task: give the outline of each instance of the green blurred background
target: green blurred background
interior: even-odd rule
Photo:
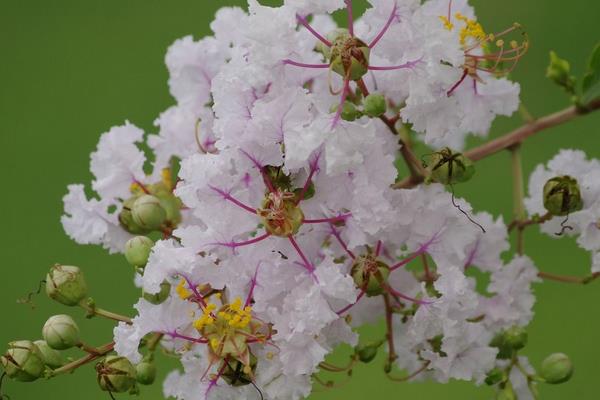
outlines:
[[[197,38],[209,33],[208,24],[219,6],[242,5],[242,0],[60,0],[54,1],[0,0],[0,117],[0,161],[3,186],[0,207],[2,211],[0,297],[0,347],[11,339],[39,339],[45,318],[53,313],[70,312],[41,295],[35,298],[36,309],[15,302],[37,286],[51,264],[57,262],[82,266],[99,306],[129,314],[137,295],[131,284],[131,271],[121,256],[110,256],[98,247],[79,246],[67,238],[60,225],[61,199],[69,183],[90,181],[89,158],[101,133],[127,119],[149,131],[154,131],[152,123],[159,113],[173,103],[167,89],[167,72],[163,62],[165,50],[175,39],[191,33]],[[576,73],[581,74],[590,51],[600,36],[600,2],[589,0],[505,0],[501,2],[473,0],[480,20],[488,31],[497,31],[518,20],[528,29],[532,48],[513,76],[521,84],[524,102],[533,114],[539,116],[567,106],[567,98],[543,76],[551,48],[571,61]],[[569,384],[541,388],[541,399],[599,399],[600,393],[598,336],[600,331],[600,282],[584,287],[550,282],[535,287],[538,303],[526,353],[536,366],[549,352],[560,351],[570,354],[576,366],[576,374]],[[312,399],[398,399],[403,398],[438,399],[490,399],[493,391],[463,383],[440,385],[430,383],[392,384],[381,373],[381,359],[356,369],[354,378],[339,389],[314,393]],[[600,113],[545,132],[529,140],[523,149],[526,174],[562,147],[584,148],[591,157],[600,157]],[[460,188],[459,195],[468,197],[476,208],[511,217],[511,186],[508,154],[500,154],[477,164],[478,172],[471,184]],[[97,390],[92,367],[85,367],[72,376],[28,384],[5,382],[4,392],[14,400],[45,398],[53,400],[108,399],[108,395]],[[585,275],[589,270],[589,257],[568,239],[556,241],[531,230],[527,235],[527,251],[544,271]],[[111,339],[111,322],[80,319],[85,341],[98,345]],[[521,123],[518,117],[498,120],[493,131],[495,136]],[[152,388],[142,388],[142,400],[162,399],[159,383]]]

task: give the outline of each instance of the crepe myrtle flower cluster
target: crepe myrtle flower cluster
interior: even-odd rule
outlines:
[[[576,236],[579,245],[592,253],[592,273],[578,283],[592,282],[600,273],[600,163],[575,150],[564,150],[532,174],[526,199],[520,184],[519,132],[463,153],[467,133],[485,136],[496,115],[511,115],[519,106],[519,85],[505,78],[529,48],[527,37],[518,23],[497,34],[487,33],[465,0],[369,0],[370,8],[357,19],[350,0],[286,0],[281,7],[268,7],[249,0],[247,9],[222,7],[211,24],[213,35],[196,41],[189,36],[178,40],[168,50],[169,87],[176,103],[156,119],[157,134],[146,135],[129,121],[104,133],[91,159],[93,197],[87,195],[84,185],[69,185],[62,220],[66,233],[78,243],[102,245],[112,253],[123,253],[142,292],[133,319],[97,307],[79,267],[56,264],[45,279],[48,297],[66,306],[83,308],[88,317],[99,316],[117,321],[112,342],[96,348],[83,342],[77,323],[68,315],[52,316],[42,330],[43,340],[11,342],[1,359],[5,377],[24,382],[55,377],[95,361],[99,388],[110,393],[136,392],[155,381],[157,348],[180,359],[182,368],[170,373],[163,384],[164,395],[180,399],[302,399],[317,385],[333,386],[321,373],[351,374],[356,363],[371,363],[379,353],[384,359],[383,372],[392,380],[470,381],[492,385],[499,399],[536,399],[538,383],[563,383],[574,371],[568,355],[553,353],[535,370],[523,354],[535,299],[531,286],[543,278],[575,282],[575,278],[542,273],[523,251],[522,230],[537,223],[551,237]],[[507,225],[501,217],[474,211],[466,200],[455,197],[454,186],[466,183],[475,173],[474,161],[510,146],[515,174],[515,219]],[[356,327],[378,322],[386,327],[378,341],[361,340]],[[354,347],[348,363],[340,367],[327,358],[341,343]],[[565,65],[556,59],[551,79],[570,82]],[[77,347],[88,355],[65,363],[62,351]],[[339,27],[330,14],[343,9],[347,18]],[[509,232],[517,230],[517,250],[510,253]],[[413,145],[416,140],[430,147],[417,157]],[[473,269],[490,276],[486,282],[477,282]],[[407,177],[396,168],[396,160],[407,167]],[[599,107],[593,102],[573,114]]]

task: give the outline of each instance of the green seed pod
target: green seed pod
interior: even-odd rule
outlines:
[[[73,319],[69,315],[56,315],[49,318],[45,324],[42,331],[44,339],[51,348],[57,350],[65,350],[74,347],[80,342],[79,335],[79,328]]]
[[[356,37],[352,37],[348,34],[339,34],[332,44],[330,56],[330,66],[332,70],[343,77],[353,81],[358,80],[368,72],[370,52],[368,45]]]
[[[55,264],[50,270],[46,277],[46,294],[52,299],[64,305],[71,306],[75,306],[87,296],[88,290],[83,274],[79,268],[74,266],[66,266]]]
[[[136,369],[127,358],[119,356],[108,356],[101,362],[96,365],[97,377],[97,381],[100,387],[104,391],[108,391],[114,393],[121,393],[126,392],[132,389],[136,382]]]
[[[149,302],[156,305],[163,303],[169,296],[171,287],[170,283],[165,280],[160,286],[160,292],[153,294],[148,293],[144,293],[143,298]]]
[[[135,202],[139,196],[133,196],[123,202],[122,210],[119,214],[119,222],[122,228],[128,232],[132,234],[146,234],[150,232],[150,230],[142,228],[134,221],[132,213],[132,209]]]
[[[34,342],[40,352],[44,364],[53,369],[58,368],[64,365],[64,361],[60,352],[51,348],[44,340],[39,340]]]
[[[380,94],[370,94],[365,98],[364,105],[364,110],[367,115],[371,117],[379,117],[385,114],[387,110],[387,105],[386,100],[384,96]]]
[[[547,357],[542,363],[540,371],[540,376],[544,379],[546,383],[553,384],[558,384],[566,382],[572,377],[574,370],[573,364],[568,356],[562,353],[554,353]]]
[[[127,241],[125,248],[125,256],[129,264],[136,267],[145,267],[148,261],[149,256],[154,245],[154,242],[146,236],[137,236]]]
[[[365,290],[366,295],[369,297],[380,295],[384,292],[384,284],[386,283],[390,273],[389,266],[383,262],[377,259],[372,254],[367,254],[356,257],[351,269],[351,275],[357,287]]]
[[[468,181],[475,174],[475,169],[472,161],[465,157],[463,154],[454,152],[449,148],[444,148],[437,152],[433,153],[430,157],[430,163],[427,168],[428,168],[429,176],[432,181],[447,185],[455,184]]]
[[[485,382],[487,385],[492,386],[505,381],[507,380],[507,376],[505,371],[501,369],[497,368],[493,369],[487,373],[486,377]]]
[[[569,176],[561,176],[552,178],[545,183],[543,190],[544,200],[544,206],[553,216],[565,216],[571,213],[581,210],[583,207],[583,202],[579,186],[577,180]]]
[[[153,231],[159,229],[166,219],[166,211],[161,205],[160,201],[157,197],[150,195],[143,195],[136,199],[131,210],[133,220],[136,224],[144,229],[147,229]]]
[[[143,361],[136,366],[136,376],[137,382],[143,385],[149,385],[153,384],[156,378],[157,369],[153,362]]]
[[[222,374],[222,378],[230,385],[236,387],[244,386],[250,384],[253,380],[257,365],[257,360],[255,356],[250,353],[250,365],[244,365],[240,360],[232,360],[227,362]]]
[[[517,400],[516,394],[515,394],[511,383],[508,381],[504,387],[500,389],[496,396],[496,400]]]
[[[355,349],[355,353],[358,357],[360,361],[364,363],[368,363],[372,361],[377,355],[379,347],[381,346],[383,342],[379,341],[377,342],[373,342],[362,345],[357,346]]]
[[[44,362],[39,349],[33,342],[24,340],[25,341],[17,341],[9,343],[7,352],[0,358],[0,362],[7,376],[15,380],[23,382],[29,382],[34,381],[42,376],[44,371]]]
[[[528,339],[528,334],[526,330],[522,327],[514,326],[505,331],[504,336],[504,340],[506,344],[516,351],[521,349],[525,347],[527,343]]]

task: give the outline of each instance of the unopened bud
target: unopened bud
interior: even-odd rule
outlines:
[[[44,340],[39,340],[34,342],[40,352],[44,364],[53,369],[61,367],[65,363],[60,352],[51,348]]]
[[[182,217],[181,212],[182,204],[181,200],[177,197],[171,192],[164,194],[158,194],[155,196],[159,199],[161,207],[165,210],[166,216],[166,220],[171,226],[176,227],[182,221]]]
[[[576,80],[570,73],[570,66],[569,62],[563,59],[559,58],[557,54],[553,50],[550,53],[550,63],[547,69],[546,74],[547,78],[548,78],[558,85],[562,87],[569,93],[574,93],[575,91]]]
[[[149,385],[153,384],[156,378],[156,374],[157,372],[155,364],[152,362],[147,361],[143,361],[136,366],[136,376],[137,382],[143,385]]]
[[[127,241],[125,248],[125,256],[129,264],[136,267],[145,267],[148,261],[149,256],[151,252],[152,247],[154,246],[154,242],[146,236],[137,236]]]
[[[96,365],[97,377],[98,384],[102,390],[114,393],[121,393],[126,392],[132,389],[136,382],[136,369],[127,358],[119,356],[109,356],[104,360]]]
[[[87,296],[88,290],[83,274],[79,268],[74,266],[65,266],[57,264],[52,267],[46,277],[46,294],[52,299],[62,304],[69,306],[75,306]]]
[[[471,160],[470,160],[461,153],[454,152],[449,148],[446,148],[434,153],[430,157],[430,162],[427,167],[430,175],[430,179],[436,182],[446,185],[450,185],[468,181],[475,174],[475,168]]]
[[[44,339],[51,348],[57,350],[63,350],[71,348],[79,344],[79,328],[73,319],[69,315],[56,315],[49,318],[45,324],[42,331]]]
[[[144,293],[143,298],[147,301],[153,304],[157,305],[162,303],[169,297],[171,286],[167,281],[163,281],[160,286],[160,292],[153,294],[148,293]]]
[[[7,352],[0,358],[0,361],[3,368],[8,377],[21,382],[29,382],[34,381],[42,376],[44,369],[44,363],[40,351],[36,345],[30,341],[16,341],[9,343]]]
[[[554,353],[546,358],[542,363],[541,368],[539,372],[541,377],[545,380],[546,383],[553,384],[558,384],[563,383],[569,380],[573,374],[574,370],[573,364],[568,356],[562,353]]]
[[[514,350],[519,350],[525,347],[527,343],[528,337],[527,331],[523,327],[515,326],[510,328],[504,332],[504,342]]]
[[[345,101],[342,105],[342,110],[340,115],[343,120],[351,122],[354,121],[362,116],[360,111],[356,108],[355,104],[349,101]],[[331,108],[331,112],[337,112],[340,105],[335,105]]]
[[[370,362],[377,356],[378,350],[382,343],[383,342],[379,341],[357,346],[355,349],[355,353],[358,357],[361,362],[366,363]]]
[[[495,368],[493,369],[487,373],[485,381],[486,384],[492,386],[504,381],[506,381],[507,377],[506,373],[503,369]]]
[[[132,211],[133,206],[135,202],[139,196],[135,196],[128,199],[123,202],[123,206],[118,218],[120,224],[123,229],[132,234],[145,234],[151,231],[140,226],[134,221]]]
[[[133,220],[136,224],[144,229],[153,230],[158,230],[165,220],[166,218],[166,212],[162,206],[160,201],[157,197],[150,195],[143,195],[136,199],[131,210]]]
[[[387,106],[385,97],[380,94],[370,94],[365,98],[364,103],[364,110],[367,115],[371,117],[379,117],[385,114],[387,110]]]
[[[583,207],[583,202],[579,186],[577,180],[569,176],[561,176],[552,178],[545,183],[543,190],[544,200],[544,206],[553,216],[565,216],[571,213],[581,210]]]

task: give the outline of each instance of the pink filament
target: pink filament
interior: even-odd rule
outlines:
[[[218,193],[226,200],[231,202],[241,208],[253,214],[256,214],[257,212],[255,209],[244,204],[233,197],[227,192],[211,185],[209,185],[209,188],[214,191]]]
[[[283,63],[287,65],[291,65],[299,67],[317,69],[323,69],[328,68],[331,66],[328,64],[311,64],[299,62],[290,59],[287,59],[283,60]]]
[[[298,13],[296,16],[300,24],[301,24],[319,40],[329,47],[333,46],[332,45],[331,42],[326,39],[315,30],[311,27],[306,18],[301,16]]]
[[[397,7],[397,3],[398,2],[394,1],[394,6],[390,15],[384,27],[383,28],[375,38],[369,45],[369,48],[372,48],[377,45],[377,44],[383,37],[391,25],[393,21],[396,16]]]

